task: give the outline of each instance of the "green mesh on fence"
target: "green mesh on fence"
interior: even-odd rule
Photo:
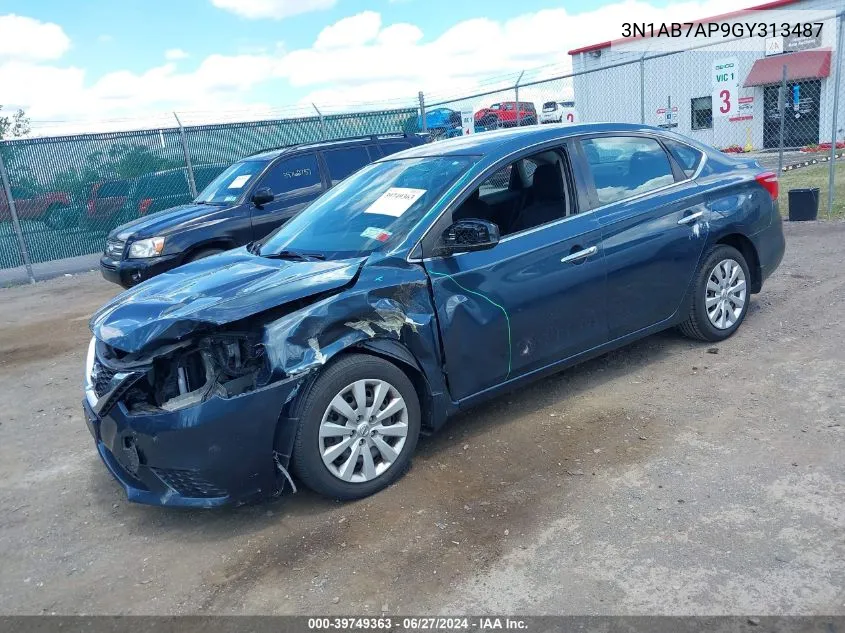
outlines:
[[[15,140],[0,143],[23,235],[33,264],[103,251],[106,234],[116,226],[137,217],[189,202],[192,198],[179,128]],[[199,191],[232,162],[263,149],[355,136],[403,132],[408,120],[418,117],[415,109],[400,109],[293,119],[185,127],[185,141]],[[0,185],[0,268],[17,267],[23,263],[4,190]]]

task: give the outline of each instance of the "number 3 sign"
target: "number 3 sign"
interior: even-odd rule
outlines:
[[[736,103],[737,99],[739,79],[738,74],[738,60],[734,58],[716,59],[713,64],[713,82],[714,88],[712,100],[716,116],[728,117],[735,114],[737,107]]]

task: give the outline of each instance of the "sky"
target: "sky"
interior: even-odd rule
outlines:
[[[550,77],[570,70],[569,49],[619,37],[623,21],[659,22],[707,17],[760,2],[719,0],[271,0],[0,0],[0,106],[25,109],[38,135],[173,125],[173,111],[187,124],[313,114],[312,102],[324,113],[354,109],[414,105],[421,89],[428,101],[471,93],[494,79],[515,78],[521,70],[541,67]]]

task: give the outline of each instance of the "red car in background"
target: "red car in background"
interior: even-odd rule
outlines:
[[[92,185],[86,205],[85,216],[85,223],[90,226],[98,226],[103,229],[111,228],[111,223],[123,207],[132,192],[135,179],[115,179],[96,182]]]
[[[61,228],[63,211],[71,206],[71,196],[66,192],[55,191],[42,193],[37,193],[25,187],[15,187],[11,188],[17,214],[19,220],[42,220],[49,226],[53,228]],[[4,189],[0,186],[0,221],[11,221],[11,211]]]
[[[537,114],[533,102],[523,102],[509,101],[492,104],[489,108],[483,108],[475,113],[474,117],[476,126],[487,128],[496,127],[511,127],[519,125],[533,125],[537,123]]]

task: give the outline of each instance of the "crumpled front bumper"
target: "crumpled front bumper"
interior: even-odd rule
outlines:
[[[96,398],[87,391],[83,406],[88,428],[95,440],[98,452],[106,467],[123,487],[130,501],[153,505],[193,507],[211,507],[244,501],[276,492],[280,484],[274,453],[278,433],[292,439],[295,421],[282,416],[287,404],[293,400],[305,377],[297,376],[245,394],[227,399],[215,396],[200,404],[177,411],[132,416],[121,401],[101,413],[95,412]]]

